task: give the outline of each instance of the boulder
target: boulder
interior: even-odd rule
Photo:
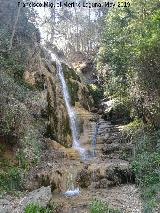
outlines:
[[[119,162],[115,160],[112,161],[114,162],[106,163],[93,164],[88,167],[88,171],[81,173],[81,175],[83,178],[78,179],[84,183],[86,181],[91,188],[95,187],[96,188],[105,188],[118,185],[121,184],[130,183],[134,183],[135,179],[134,175],[129,168],[129,163],[125,161],[119,160]],[[88,182],[88,180],[87,175],[90,174],[90,178]],[[85,178],[86,176],[86,180]]]
[[[17,208],[11,209],[13,210],[9,212],[14,212],[23,213],[26,206],[30,203],[34,203],[38,204],[43,207],[47,207],[48,204],[52,197],[51,191],[51,187],[49,186],[47,187],[42,187],[33,191],[29,193],[24,197],[19,200],[18,199],[15,205],[16,207]]]
[[[130,183],[134,183],[135,179],[134,175],[129,168],[129,165],[124,163],[120,163],[122,164],[118,164],[112,165],[107,169],[106,174],[106,179],[110,181],[110,185],[114,186],[115,185]]]

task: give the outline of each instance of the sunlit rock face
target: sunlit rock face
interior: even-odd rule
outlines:
[[[68,115],[64,101],[61,90],[61,87],[58,79],[55,72],[56,72],[54,65],[52,68],[52,72],[53,76],[48,77],[47,80],[47,92],[48,112],[48,117],[49,121],[48,125],[48,129],[47,131],[50,137],[67,147],[70,147],[71,145],[71,132],[70,128]]]
[[[48,129],[48,133],[51,137],[53,139],[65,146],[69,148],[72,144],[71,131],[69,123],[69,119],[68,115],[64,101],[64,97],[63,97],[61,85],[57,76],[56,71],[55,64],[52,64],[51,71],[52,72],[52,76],[47,77],[47,88],[48,92],[47,96],[48,108],[49,122]],[[92,101],[89,96],[89,93],[86,87],[82,84],[80,79],[73,69],[70,68],[66,65],[64,64],[62,65],[65,78],[67,84],[72,106],[74,106],[77,101],[80,105],[85,108],[89,109],[91,104],[92,104]]]
[[[44,110],[46,115],[48,119],[46,134],[46,136],[50,138],[67,147],[72,147],[72,141],[71,130],[69,122],[69,118],[64,99],[63,95],[60,81],[58,77],[56,69],[56,65],[50,57],[47,51],[41,49],[37,49],[37,54],[30,58],[30,63],[26,65],[25,70],[23,77],[26,83],[30,85],[31,87],[36,88],[41,91],[46,91],[47,95],[44,101],[47,106]],[[66,64],[62,63],[62,67],[69,94],[71,99],[71,104],[73,108],[76,104],[76,103],[80,105],[84,108],[88,110],[92,107],[93,101],[89,94],[88,88],[82,83],[80,78],[78,74],[71,68]],[[29,55],[33,55],[31,50]]]
[[[54,62],[51,62],[51,60],[46,52],[42,50],[39,50],[39,51],[35,57],[33,57],[31,61],[32,63],[27,66],[26,65],[24,76],[23,76],[26,83],[33,87],[33,88],[37,88],[40,92],[45,91],[47,95],[44,98],[45,108],[43,111],[43,113],[47,119],[47,127],[46,131],[45,136],[52,139],[65,146],[66,147],[71,147],[72,143],[70,126],[69,123],[69,119],[64,100],[61,88],[61,85],[58,78],[56,70],[56,66]]]

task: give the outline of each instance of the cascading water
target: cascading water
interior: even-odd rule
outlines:
[[[66,82],[65,81],[65,80],[62,67],[61,64],[58,59],[57,60],[55,56],[52,52],[51,54],[51,58],[54,60],[56,59],[57,74],[58,74],[61,83],[61,87],[62,89],[63,95],[67,110],[69,116],[70,126],[72,134],[72,147],[76,149],[80,154],[82,158],[85,153],[85,149],[80,146],[78,138],[78,134],[76,122],[76,115],[74,110],[71,106],[70,102],[70,98]],[[66,196],[74,196],[79,194],[80,192],[79,188],[77,186],[75,189],[72,173],[72,171],[71,170],[69,177],[71,177],[70,180],[67,192],[62,193]]]
[[[79,194],[80,192],[79,188],[77,187],[75,187],[75,180],[74,182],[75,178],[73,174],[75,172],[71,171],[70,172],[68,176],[68,181],[67,188],[68,190],[62,194],[66,195],[64,196],[74,196]],[[75,171],[75,168],[74,169]]]
[[[70,102],[70,98],[67,85],[65,81],[65,80],[61,64],[58,60],[56,60],[57,72],[61,83],[63,95],[67,110],[69,116],[70,126],[72,134],[72,138],[73,142],[72,143],[72,147],[79,151],[80,154],[83,154],[85,151],[85,149],[80,146],[78,138],[78,134],[76,122],[76,115],[74,110],[71,106]],[[54,59],[55,59],[55,55],[51,53],[51,57]]]
[[[96,145],[98,130],[98,123],[96,123],[95,127],[95,131],[93,135],[92,142],[91,146],[92,144],[92,157],[95,157],[96,155]]]

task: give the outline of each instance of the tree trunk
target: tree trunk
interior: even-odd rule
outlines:
[[[80,50],[79,49],[79,32],[78,19],[76,7],[75,6],[75,11],[76,25],[76,51]]]
[[[51,43],[53,41],[55,33],[56,17],[56,10],[54,6],[51,10],[51,26],[52,24],[51,29]],[[56,1],[54,0],[52,1],[55,6]]]
[[[9,44],[9,49],[7,50],[11,51],[13,43],[13,39],[16,31],[16,27],[18,22],[19,17],[21,8],[21,6],[19,6],[16,17],[13,28],[11,38]]]
[[[90,50],[90,41],[91,37],[90,39],[91,35],[91,12],[89,7],[88,14],[89,28],[88,42],[88,53]]]

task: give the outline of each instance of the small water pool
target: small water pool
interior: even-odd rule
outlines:
[[[80,192],[79,188],[76,188],[72,190],[67,190],[67,191],[62,194],[69,197],[75,196],[80,194]]]

